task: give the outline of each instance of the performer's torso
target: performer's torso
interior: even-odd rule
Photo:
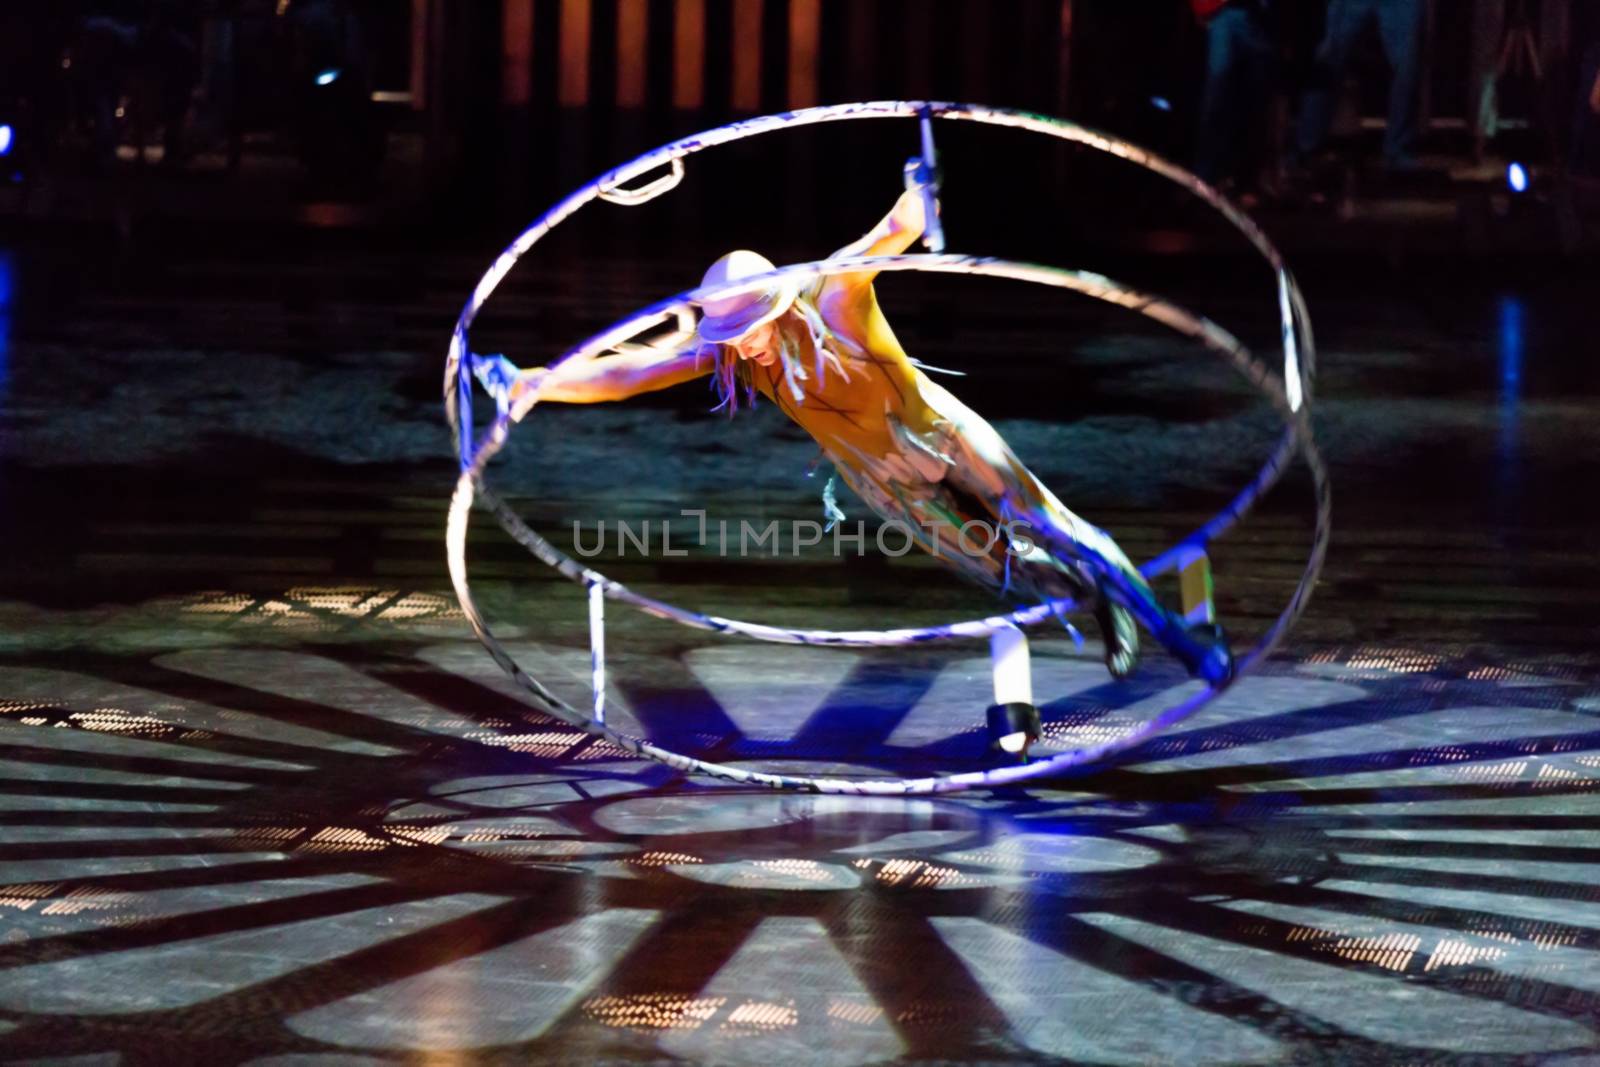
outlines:
[[[844,342],[835,353],[846,373],[827,367],[818,374],[813,351],[801,355],[808,372],[796,401],[781,362],[756,370],[756,387],[816,440],[839,475],[882,519],[905,523],[916,543],[953,568],[990,587],[1011,586],[1036,596],[1070,596],[1082,584],[1040,550],[1008,560],[1009,536],[990,539],[988,530],[1010,529],[1018,520],[1035,528],[1048,524],[1080,540],[1100,533],[1073,515],[1033,476],[988,423],[913,365],[895,337],[868,287],[864,299],[829,301],[826,289],[816,304],[829,328]],[[987,550],[972,552],[963,547],[962,528],[968,528],[979,545],[989,541]]]
[[[897,425],[918,433],[930,432],[936,417],[923,396],[926,378],[908,359],[869,290],[862,300],[834,299],[826,287],[815,302],[829,328],[842,342],[831,350],[845,374],[828,365],[818,372],[815,354],[808,346],[799,358],[808,371],[805,380],[790,384],[781,363],[756,369],[756,387],[786,415],[808,432],[837,467],[853,469],[882,463],[897,467],[905,465]],[[900,472],[907,480],[939,480],[943,473],[931,464],[915,464]],[[801,395],[797,400],[793,392],[797,385]]]

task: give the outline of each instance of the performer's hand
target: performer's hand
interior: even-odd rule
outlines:
[[[934,143],[931,107],[925,105],[920,111],[920,121],[922,150],[921,154],[908,160],[903,171],[907,192],[918,196],[922,202],[921,225],[916,228],[927,250],[936,254],[945,251],[945,239],[940,215],[939,194],[942,183],[942,170]]]
[[[534,405],[540,387],[550,373],[549,368],[543,367],[521,370],[503,355],[481,356],[474,354],[469,357],[472,373],[489,395],[494,398],[498,410],[511,410],[514,419],[519,420]]]
[[[941,185],[942,175],[938,167],[929,165],[922,156],[914,156],[907,160],[904,169],[904,184],[907,191],[918,192],[931,188],[936,194]]]
[[[515,381],[522,372],[503,355],[497,354],[487,356],[472,354],[468,356],[471,372],[486,392],[500,405],[504,404]]]

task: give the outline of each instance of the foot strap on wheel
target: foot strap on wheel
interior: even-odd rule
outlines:
[[[1024,754],[1029,746],[1039,741],[1042,735],[1042,725],[1038,709],[1033,703],[1019,702],[991,705],[986,712],[987,731],[992,749],[1015,755]]]

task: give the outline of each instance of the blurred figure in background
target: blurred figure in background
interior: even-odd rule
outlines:
[[[1387,127],[1383,149],[1384,167],[1393,173],[1416,170],[1420,117],[1421,56],[1424,0],[1331,0],[1327,12],[1324,34],[1316,56],[1313,80],[1303,102],[1291,150],[1291,164],[1303,169],[1326,146],[1339,94],[1358,38],[1369,24],[1375,24],[1391,73]]]
[[[1600,39],[1587,48],[1581,59],[1579,89],[1574,112],[1570,164],[1571,172],[1593,178],[1600,178]]]
[[[1277,81],[1278,65],[1273,0],[1192,0],[1191,7],[1207,29],[1206,79],[1200,115],[1196,171],[1208,183],[1249,196],[1258,191],[1267,154],[1263,151],[1269,114]]]
[[[198,34],[201,4],[193,0],[96,0],[88,5],[80,26],[75,54],[77,73],[87,90],[93,125],[93,163],[102,171],[112,166],[120,138],[119,112],[123,98],[134,97],[141,121],[152,118],[163,127],[164,162],[179,165],[185,157],[184,127],[200,68]]]
[[[292,29],[291,93],[295,139],[315,192],[339,195],[359,195],[369,192],[385,153],[386,135],[380,115],[371,98],[375,66],[360,17],[349,0],[294,0],[287,12]]]

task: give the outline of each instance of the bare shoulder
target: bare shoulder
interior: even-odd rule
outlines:
[[[824,278],[815,291],[813,302],[827,324],[834,332],[858,339],[864,332],[873,311],[878,306],[872,280],[856,274],[842,274]]]

